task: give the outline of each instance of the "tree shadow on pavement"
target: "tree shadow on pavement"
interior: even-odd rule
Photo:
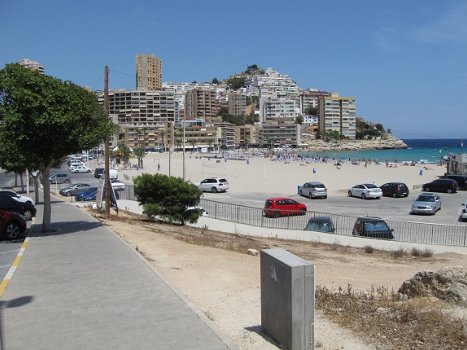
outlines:
[[[65,221],[63,222],[54,222],[50,224],[50,229],[46,232],[41,232],[42,225],[38,224],[32,226],[29,230],[29,237],[42,237],[59,235],[70,234],[79,234],[80,232],[93,230],[104,226],[101,222],[93,221],[92,222],[86,221]]]

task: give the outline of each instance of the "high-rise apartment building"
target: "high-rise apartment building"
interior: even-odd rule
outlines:
[[[321,133],[328,132],[337,131],[341,137],[345,137],[347,139],[356,139],[356,102],[354,97],[341,97],[337,94],[332,94],[329,96],[319,96],[319,129]]]
[[[245,115],[246,109],[246,96],[240,93],[236,92],[233,92],[228,94],[228,114],[240,116],[241,115]]]
[[[40,74],[44,74],[44,68],[39,62],[31,60],[27,58],[23,59],[22,59],[16,63],[20,64],[22,66],[32,70],[37,70]]]
[[[162,90],[162,67],[161,60],[157,57],[153,55],[139,54],[136,57],[136,90],[149,91]]]
[[[196,88],[191,90],[187,91],[185,99],[185,120],[201,119],[207,123],[214,123],[220,121],[220,117],[218,115],[220,108],[218,101],[216,98],[216,91],[212,89]]]

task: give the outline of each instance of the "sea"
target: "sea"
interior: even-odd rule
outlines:
[[[309,152],[301,154],[307,157],[313,157],[317,156],[322,157],[340,159],[349,159],[354,160],[361,159],[384,162],[384,161],[397,162],[409,161],[436,164],[453,154],[467,153],[467,143],[460,139],[401,139],[407,144],[408,148],[406,149],[367,150],[351,151],[331,151]]]

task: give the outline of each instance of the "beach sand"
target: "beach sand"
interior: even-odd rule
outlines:
[[[277,161],[270,158],[254,157],[244,160],[205,158],[205,155],[197,153],[185,153],[185,179],[196,184],[207,177],[216,176],[225,176],[230,184],[230,192],[234,193],[251,192],[274,193],[284,195],[297,194],[297,187],[308,181],[320,181],[326,185],[329,195],[347,195],[347,189],[354,185],[364,183],[373,183],[378,186],[390,181],[398,181],[406,183],[410,189],[421,184],[432,181],[446,172],[446,167],[433,164],[415,164],[414,166],[404,165],[400,163],[386,165],[385,163],[378,164],[361,162],[357,165],[346,162],[339,166],[334,165],[334,162],[312,162],[308,163],[301,161]],[[142,173],[158,173],[169,175],[169,153],[150,153],[143,159],[144,169],[121,170],[121,174],[126,175],[130,178]],[[170,175],[183,178],[183,157],[181,152],[175,152],[170,155]],[[131,159],[132,164],[136,164],[136,159]]]

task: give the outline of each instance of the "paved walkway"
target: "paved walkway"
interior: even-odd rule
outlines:
[[[52,229],[57,231],[46,234],[39,233],[42,216],[42,205],[38,206],[37,224],[31,230],[29,245],[0,302],[0,350],[31,349],[39,350],[62,349],[162,349],[187,350],[231,349],[235,348],[219,335],[207,318],[176,293],[158,273],[133,249],[86,213],[70,204],[58,201],[52,207]]]

